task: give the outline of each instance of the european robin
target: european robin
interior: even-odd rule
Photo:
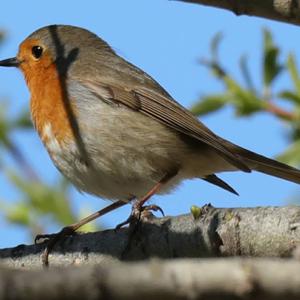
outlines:
[[[119,200],[105,212],[122,205],[133,199],[139,199],[134,207],[140,212],[145,201],[154,193],[168,193],[184,179],[200,178],[234,193],[234,189],[215,175],[215,173],[240,170],[246,172],[254,170],[295,182],[300,184],[300,171],[296,169],[238,146],[216,135],[169,95],[153,78],[116,54],[114,50],[103,40],[89,31],[78,27],[61,25],[50,25],[37,30],[21,43],[17,57],[0,61],[0,66],[12,66],[20,68],[24,75],[31,94],[30,106],[33,123],[51,158],[56,166],[79,190],[114,201]],[[80,225],[71,229],[77,229]],[[84,220],[88,221],[94,217]]]

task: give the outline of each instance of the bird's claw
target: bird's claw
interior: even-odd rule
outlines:
[[[153,217],[153,215],[151,211],[155,211],[154,212],[158,211],[163,215],[161,216],[165,216],[163,211],[162,208],[156,205],[154,205],[140,206],[138,202],[136,205],[133,205],[132,210],[130,215],[125,221],[121,223],[116,226],[115,230],[117,230],[125,226],[126,225],[136,224],[141,221],[146,221]]]
[[[47,267],[49,263],[49,255],[54,246],[56,245],[58,241],[67,237],[75,234],[75,230],[72,226],[68,226],[63,228],[60,232],[52,234],[40,234],[35,237],[35,244],[37,244],[39,240],[44,239],[48,240],[46,246],[42,255],[42,259],[43,265]]]
[[[35,240],[34,238],[34,243],[37,244],[41,241],[39,240],[49,240],[56,237],[57,235],[57,233],[53,233],[55,234],[40,234],[36,235]]]

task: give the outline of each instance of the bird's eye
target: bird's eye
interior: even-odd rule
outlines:
[[[35,59],[39,59],[42,55],[43,51],[43,48],[40,46],[33,46],[32,49],[32,55],[33,55]]]

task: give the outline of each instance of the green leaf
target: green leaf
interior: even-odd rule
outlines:
[[[270,86],[273,81],[279,74],[282,70],[283,68],[278,62],[279,49],[278,47],[274,45],[271,33],[267,30],[265,29],[263,33],[264,33],[264,40],[263,38],[264,43],[263,64],[263,68],[264,84],[266,87]]]
[[[194,219],[195,220],[199,219],[199,216],[200,218],[202,212],[202,208],[195,205],[193,205],[190,207],[190,211]]]
[[[218,51],[220,43],[223,37],[223,33],[221,32],[217,32],[213,37],[210,44],[210,48],[212,57],[212,60],[216,62],[218,61]]]
[[[5,143],[7,139],[7,135],[9,131],[9,128],[8,124],[9,122],[7,118],[7,105],[5,102],[1,102],[0,105],[0,146],[1,144],[1,143]]]
[[[227,97],[223,95],[209,95],[211,96],[206,96],[204,97],[194,105],[192,106],[191,111],[193,114],[198,115],[196,116],[207,114],[216,111],[220,109],[225,105],[227,101]]]
[[[215,77],[219,79],[223,79],[224,76],[226,76],[226,72],[225,70],[218,62],[214,61],[206,60],[201,58],[200,63],[209,69]]]
[[[226,76],[224,80],[226,83],[228,90],[229,96],[226,98],[229,98],[231,103],[233,104],[236,110],[236,114],[240,116],[243,115],[243,116],[247,116],[252,114],[255,112],[259,111],[264,110],[266,106],[265,102],[258,98],[253,92],[243,88],[243,87],[238,84],[235,80],[228,76]]]
[[[67,225],[74,222],[75,218],[71,210],[69,202],[67,197],[65,188],[62,185],[58,184],[55,186],[49,186],[40,182],[28,181],[18,176],[12,172],[9,172],[8,177],[14,184],[23,194],[26,202],[28,206],[41,216],[49,214],[56,222],[58,222],[63,225]],[[62,190],[58,187],[63,187]]]
[[[288,57],[287,61],[287,65],[289,72],[290,75],[293,82],[294,86],[296,90],[300,97],[300,79],[296,64],[296,62],[295,58],[293,54],[289,54]]]
[[[6,218],[9,222],[25,226],[30,226],[31,223],[30,210],[29,206],[24,202],[19,202],[15,205],[13,205],[7,210],[6,214]]]
[[[300,140],[298,140],[289,146],[287,150],[277,157],[278,160],[284,163],[295,166],[299,166],[300,162]]]
[[[210,50],[211,58],[208,59],[204,58],[200,59],[200,63],[205,66],[209,68],[212,71],[213,75],[217,77],[217,78],[221,78],[226,75],[226,73],[224,69],[219,62],[218,55],[218,53],[219,45],[223,36],[222,32],[218,32],[218,33],[214,35],[211,41],[210,46]]]
[[[297,105],[299,105],[300,103],[300,94],[297,94],[291,91],[286,90],[279,93],[278,97],[279,96],[281,98],[285,99]]]
[[[16,119],[12,121],[12,126],[16,129],[31,129],[33,128],[32,123],[30,117],[29,111],[26,109],[25,111],[24,109]]]
[[[241,71],[241,73],[245,82],[247,87],[251,92],[256,93],[253,82],[251,78],[247,62],[247,57],[244,55],[240,57],[239,63]]]

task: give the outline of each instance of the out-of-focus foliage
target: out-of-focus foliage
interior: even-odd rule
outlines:
[[[47,226],[54,223],[60,226],[68,225],[77,221],[82,217],[80,211],[78,216],[71,210],[69,195],[69,185],[65,180],[60,177],[55,184],[51,185],[38,176],[38,172],[28,163],[19,146],[13,138],[14,133],[33,130],[28,108],[24,108],[16,117],[12,118],[9,114],[9,102],[0,99],[0,172],[5,175],[10,182],[19,192],[20,198],[13,201],[9,201],[0,194],[0,203],[1,211],[8,222],[24,226],[30,230],[33,236],[39,233],[47,232]],[[94,231],[96,226],[92,223],[84,226],[84,230]],[[14,166],[8,165],[4,157],[10,156],[14,161]],[[0,47],[3,40],[4,34],[0,32]]]
[[[230,105],[234,110],[237,116],[244,117],[250,116],[257,113],[271,113],[288,124],[289,130],[289,136],[291,143],[287,150],[276,158],[284,162],[295,166],[300,165],[300,77],[295,56],[291,53],[281,61],[279,58],[280,54],[280,49],[274,42],[271,33],[267,30],[263,30],[263,40],[261,70],[262,70],[261,78],[262,82],[259,87],[254,86],[252,76],[249,71],[246,56],[242,56],[239,60],[239,68],[243,79],[243,83],[235,79],[224,67],[219,58],[218,51],[222,36],[220,33],[215,36],[211,43],[211,57],[208,59],[202,59],[200,63],[208,68],[216,79],[223,83],[225,88],[223,93],[204,95],[191,109],[194,114],[199,116],[217,111],[226,106]],[[293,84],[293,88],[274,92],[274,84],[277,78],[281,76],[284,72],[288,73]],[[289,102],[289,110],[286,109],[287,105],[283,102]]]

